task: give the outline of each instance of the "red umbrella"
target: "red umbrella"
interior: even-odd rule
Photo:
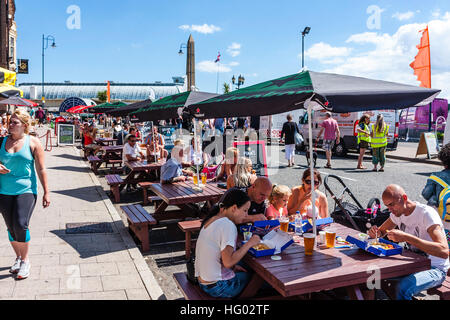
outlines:
[[[75,106],[67,110],[66,112],[71,113],[79,113],[92,106],[79,105],[77,106]]]

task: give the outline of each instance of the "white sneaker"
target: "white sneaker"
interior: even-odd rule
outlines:
[[[25,279],[29,276],[30,272],[30,269],[31,265],[29,261],[24,261],[22,260],[20,265],[20,269],[18,273],[17,274],[17,279]]]
[[[12,266],[9,271],[10,273],[14,274],[18,273],[18,272],[20,268],[21,262],[21,257],[17,257],[19,258],[16,258],[15,262]]]

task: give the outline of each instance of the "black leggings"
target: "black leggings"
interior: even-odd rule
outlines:
[[[24,242],[28,242],[30,239],[28,228],[30,219],[36,203],[37,195],[30,193],[26,193],[24,194],[11,196],[11,195],[0,195],[0,211],[2,214],[6,224],[9,234],[10,241]]]

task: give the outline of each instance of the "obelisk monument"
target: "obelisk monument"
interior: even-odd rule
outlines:
[[[187,61],[186,66],[187,86],[187,91],[192,91],[195,87],[195,44],[192,35],[190,35],[190,36],[187,43]]]

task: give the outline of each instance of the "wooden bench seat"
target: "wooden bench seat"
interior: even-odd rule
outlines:
[[[231,300],[229,299],[219,298],[215,298],[211,296],[206,293],[196,284],[191,283],[187,278],[187,274],[184,272],[179,273],[174,273],[173,276],[177,286],[184,296],[186,300]]]
[[[449,269],[449,273],[448,271],[447,276],[443,283],[440,287],[432,288],[428,290],[427,291],[428,294],[435,294],[439,296],[441,300],[450,300],[450,274],[449,276],[450,271]]]
[[[114,201],[117,203],[120,202],[120,186],[125,183],[124,182],[122,178],[119,175],[115,174],[111,174],[105,176],[108,185],[110,186],[111,190],[112,193],[114,197]]]
[[[142,251],[145,252],[149,251],[150,248],[149,243],[149,225],[154,225],[158,223],[141,205],[137,204],[138,205],[128,205],[120,207],[127,217],[129,228],[136,236],[140,240],[142,244]]]
[[[90,166],[93,172],[97,175],[98,173],[98,169],[101,164],[102,160],[98,157],[93,155],[89,155],[88,157],[87,155],[87,159],[90,164]]]
[[[111,165],[110,169],[110,173],[113,174],[123,173],[123,169],[122,162],[124,161],[120,160],[107,160],[105,163],[106,167],[108,167],[108,165]]]
[[[182,221],[178,222],[178,226],[185,234],[185,252],[186,260],[189,260],[191,255],[192,241],[192,232],[195,232],[200,231],[202,220],[192,220],[188,221]]]
[[[153,200],[154,196],[150,197],[149,198],[148,193],[150,186],[154,184],[156,182],[141,182],[137,184],[139,185],[137,186],[141,187],[143,194],[143,204],[144,206],[148,204],[150,200],[150,202],[152,202],[158,200],[162,200],[158,197],[157,196],[158,199]],[[153,199],[150,199],[151,198]]]

